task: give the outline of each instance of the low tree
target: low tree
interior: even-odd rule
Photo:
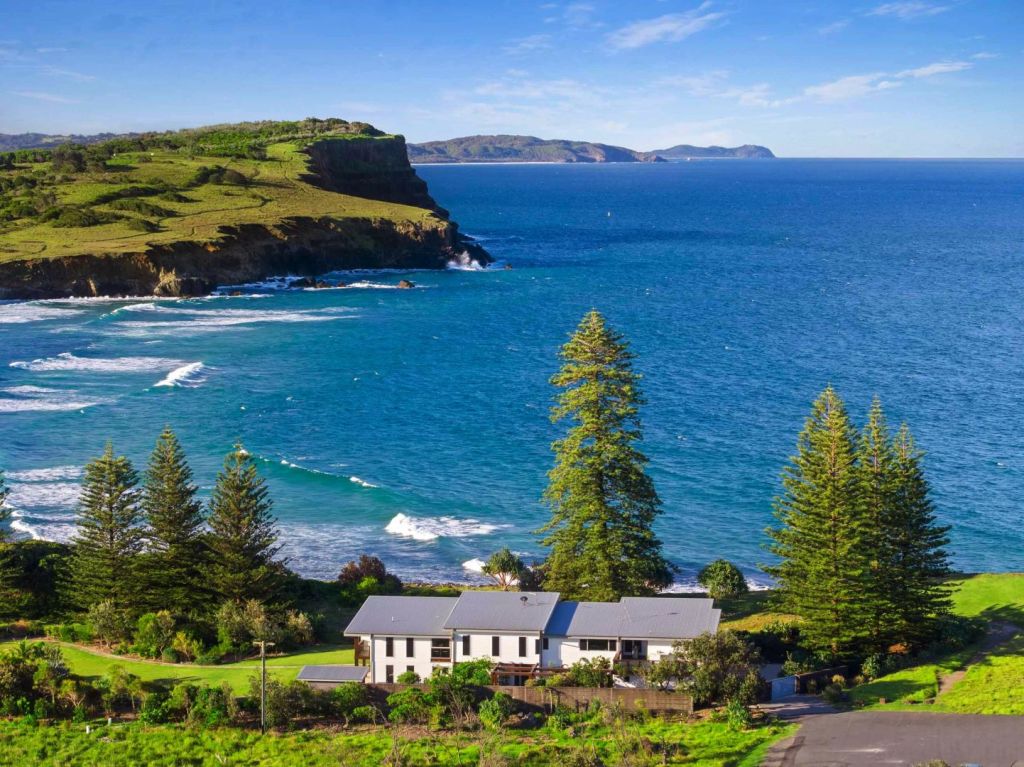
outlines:
[[[356,560],[349,561],[341,570],[337,579],[340,586],[342,602],[350,606],[359,606],[368,596],[375,595],[400,594],[402,590],[402,581],[395,575],[388,572],[382,560],[375,556],[363,554]]]
[[[139,604],[141,596],[137,576],[137,557],[142,548],[141,514],[138,503],[137,475],[128,458],[114,455],[112,444],[108,443],[103,455],[86,465],[82,491],[78,506],[77,526],[71,569],[73,599],[84,609],[108,600],[115,609],[130,609]]]
[[[167,609],[179,616],[200,613],[209,602],[206,563],[207,554],[203,531],[204,517],[202,504],[196,497],[197,488],[192,479],[192,473],[176,435],[167,426],[159,437],[149,462],[142,494],[142,507],[148,527],[146,534],[149,547],[145,560],[145,586],[152,608]]]
[[[209,545],[210,555],[208,578],[211,590],[223,600],[242,601],[252,599],[270,601],[280,597],[282,562],[274,561],[280,549],[272,505],[264,480],[259,476],[252,458],[239,444],[226,458],[212,494],[208,521],[210,529]]]
[[[705,566],[698,574],[698,583],[706,589],[710,597],[714,599],[720,599],[733,597],[749,592],[749,587],[745,578],[737,566],[727,560],[718,559]]]
[[[514,553],[509,548],[505,547],[491,555],[482,568],[483,573],[489,576],[503,591],[507,591],[513,586],[517,584],[526,568],[521,558]]]
[[[632,368],[633,355],[622,336],[607,326],[604,317],[596,311],[588,312],[561,351],[562,368],[550,381],[560,390],[550,416],[555,423],[566,420],[572,423],[565,437],[554,442],[555,459],[544,498],[552,513],[550,521],[540,530],[550,551],[545,570],[545,587],[570,599],[613,601],[625,595],[650,595],[671,584],[674,569],[664,557],[653,525],[661,511],[661,501],[646,470],[647,458],[636,446],[642,437],[639,410],[643,400],[639,388],[640,376]]]
[[[761,664],[760,654],[754,646],[740,638],[735,632],[725,630],[715,634],[707,633],[675,643],[673,647],[673,656],[666,660],[666,665],[672,665],[678,689],[682,689],[693,697],[694,704],[699,706],[738,700],[745,705],[755,702],[762,681],[758,671]]]

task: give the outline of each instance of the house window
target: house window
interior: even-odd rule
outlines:
[[[451,660],[451,644],[449,639],[431,639],[431,661],[442,661],[446,662]]]
[[[616,651],[616,640],[602,639],[580,639],[580,649],[583,651]]]
[[[539,638],[535,640],[535,647],[534,651],[538,656],[541,652],[541,641]]]
[[[394,683],[394,665],[385,665],[385,683],[391,684]]]
[[[411,673],[415,673],[415,667],[412,665],[407,665],[406,668],[406,672]]]
[[[542,641],[542,646],[544,650],[548,650],[549,648],[549,639],[545,636]]]
[[[385,640],[385,657],[393,657],[394,653],[394,639],[391,637],[387,637]]]
[[[467,657],[471,654],[470,647],[470,635],[467,634],[462,637],[462,652],[463,656]]]
[[[406,638],[406,657],[414,657],[415,653],[414,648],[414,638]]]
[[[527,653],[527,638],[522,636],[518,638],[519,652],[519,657],[526,657]]]
[[[500,636],[492,636],[491,645],[491,655],[495,657],[500,657]]]

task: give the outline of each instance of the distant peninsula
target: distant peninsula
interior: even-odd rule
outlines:
[[[501,134],[497,135],[478,135],[408,145],[409,160],[413,163],[421,164],[438,163],[644,163],[704,158],[729,158],[742,159],[771,158],[775,156],[768,148],[756,145],[747,145],[731,148],[715,146],[701,147],[681,144],[666,149],[644,152],[619,146],[590,142],[559,139],[543,139],[532,136]]]
[[[366,123],[310,118],[300,121],[266,121],[114,137],[79,137],[51,148],[24,147],[0,153],[0,298],[47,298],[80,296],[153,295],[171,296],[205,294],[222,285],[237,285],[280,275],[314,277],[335,270],[389,268],[444,268],[450,261],[489,263],[488,253],[464,236],[409,164],[404,137],[385,133]]]

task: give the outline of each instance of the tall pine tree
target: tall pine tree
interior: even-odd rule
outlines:
[[[144,560],[147,598],[153,610],[168,610],[177,615],[188,615],[200,612],[208,601],[203,505],[197,498],[193,476],[179,442],[172,430],[167,426],[158,439],[148,465],[142,496],[142,507],[148,524],[147,535],[149,550]]]
[[[891,512],[890,569],[889,589],[893,608],[893,628],[895,640],[912,646],[926,642],[933,634],[935,619],[950,608],[949,592],[943,583],[950,572],[947,551],[949,527],[938,524],[929,495],[930,490],[921,465],[923,454],[916,446],[908,427],[904,423],[894,439],[895,470],[894,495]]]
[[[781,526],[767,530],[773,542],[769,549],[781,558],[781,563],[765,569],[777,580],[776,602],[780,608],[806,619],[801,629],[810,648],[837,656],[851,652],[863,642],[865,633],[862,585],[867,564],[864,557],[865,515],[859,496],[854,444],[855,434],[842,401],[830,385],[817,399],[798,441],[797,453],[783,472],[783,495],[776,499],[776,516]]]
[[[892,584],[894,576],[892,542],[898,531],[894,529],[893,506],[895,494],[896,468],[894,451],[881,402],[875,396],[859,442],[857,460],[858,488],[866,522],[864,543],[867,568],[864,575],[863,604],[866,612],[867,644],[870,649],[877,652],[884,651],[894,642]]]
[[[138,503],[137,474],[129,460],[123,456],[115,456],[112,445],[108,443],[103,455],[86,465],[81,497],[78,506],[77,529],[71,563],[72,599],[84,609],[103,601],[111,601],[117,608],[129,610],[140,603],[140,591],[137,579],[137,559],[142,547],[141,515]]]
[[[544,586],[571,599],[613,600],[625,595],[652,594],[671,583],[673,569],[661,553],[661,544],[651,528],[660,512],[661,502],[645,470],[648,458],[636,447],[641,438],[639,375],[632,369],[633,356],[622,336],[607,326],[601,314],[593,310],[586,315],[560,353],[564,366],[550,381],[561,389],[551,414],[554,422],[570,420],[571,426],[566,436],[554,443],[555,461],[544,497],[552,512],[551,520],[539,531],[547,534],[542,543],[552,549],[546,563]]]
[[[211,498],[208,522],[210,529],[210,553],[209,582],[212,589],[221,599],[239,602],[250,599],[272,602],[279,593],[281,564],[273,560],[279,551],[276,521],[272,514],[272,506],[264,480],[258,475],[255,464],[247,452],[239,444],[226,458]]]

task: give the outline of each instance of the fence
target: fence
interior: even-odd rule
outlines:
[[[829,684],[834,676],[839,675],[845,678],[848,673],[848,669],[846,665],[806,673],[796,674],[795,692],[799,694],[807,693],[809,683],[814,682],[817,690],[822,689],[825,685]]]
[[[594,699],[606,706],[619,706],[626,711],[635,711],[642,708],[652,713],[663,714],[690,714],[694,711],[691,697],[681,693],[635,688],[549,687],[505,686],[488,686],[480,689],[480,697],[489,697],[483,691],[506,693],[525,708],[550,711],[556,704],[580,710],[588,707]],[[412,687],[427,689],[427,685],[379,684],[369,684],[368,688],[375,703],[382,704],[388,695]]]

